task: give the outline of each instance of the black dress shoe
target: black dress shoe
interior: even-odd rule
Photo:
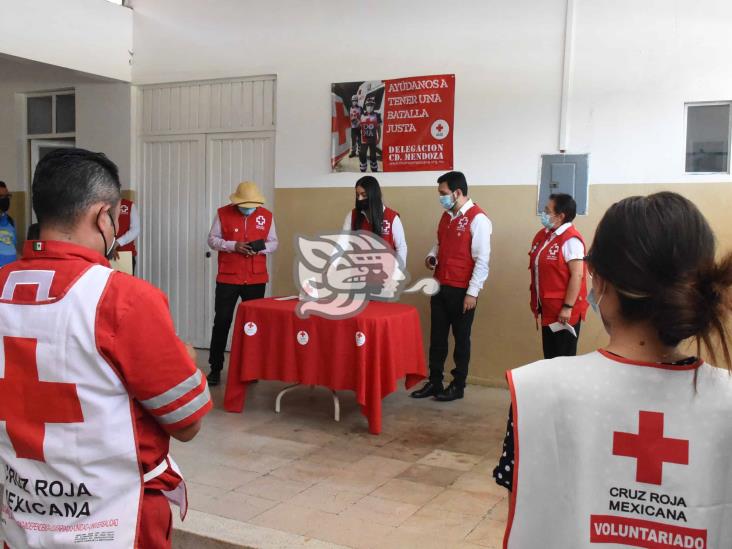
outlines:
[[[443,388],[442,383],[435,383],[428,381],[422,388],[411,393],[410,396],[413,398],[417,398],[419,399],[437,395],[443,392]]]
[[[221,379],[220,370],[211,370],[211,372],[207,375],[207,379],[209,387],[213,387],[219,385],[221,381]]]
[[[451,383],[446,389],[435,396],[435,400],[444,402],[451,401],[458,399],[462,399],[464,396],[464,389],[457,386]]]

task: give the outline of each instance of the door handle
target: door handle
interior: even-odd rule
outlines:
[[[208,258],[212,257],[211,256],[211,252],[209,251],[208,251],[205,253],[205,257]]]

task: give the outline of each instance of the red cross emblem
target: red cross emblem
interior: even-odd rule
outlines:
[[[667,438],[663,436],[664,426],[664,414],[657,412],[639,411],[639,427],[638,434],[619,432],[614,432],[613,443],[613,455],[637,458],[636,481],[644,483],[662,485],[663,462],[688,465],[689,455],[689,440]]]
[[[439,124],[436,126],[436,130],[439,132],[442,132],[444,128],[445,127],[441,124]]]
[[[25,458],[45,462],[43,449],[46,423],[75,423],[84,421],[80,402],[77,394],[76,385],[69,383],[39,381],[36,357],[37,340],[33,339],[3,336],[5,359],[5,377],[0,379],[0,421],[5,421],[8,435],[18,458]]]

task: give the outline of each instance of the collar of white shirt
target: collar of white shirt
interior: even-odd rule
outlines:
[[[451,210],[448,210],[449,215],[450,213],[451,219],[455,219],[457,217],[461,215],[464,215],[474,204],[472,200],[473,199],[468,199],[456,214],[453,214]]]
[[[562,225],[558,228],[551,234],[550,239],[552,239],[562,234],[572,226],[572,222],[567,222]]]

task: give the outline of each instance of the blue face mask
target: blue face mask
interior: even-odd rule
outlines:
[[[448,195],[441,195],[439,198],[441,204],[444,209],[448,210],[452,208],[455,204],[455,199],[454,199],[452,194]]]
[[[594,288],[591,288],[587,296],[587,301],[590,305],[595,313],[599,314],[599,306],[601,301],[604,296],[604,292],[599,298],[596,297]]]
[[[542,211],[540,215],[540,221],[543,226],[547,229],[549,230],[553,229],[553,223],[549,214],[544,211]]]
[[[254,212],[256,208],[253,207],[251,208],[238,207],[239,211],[245,216],[249,216],[250,215]]]

